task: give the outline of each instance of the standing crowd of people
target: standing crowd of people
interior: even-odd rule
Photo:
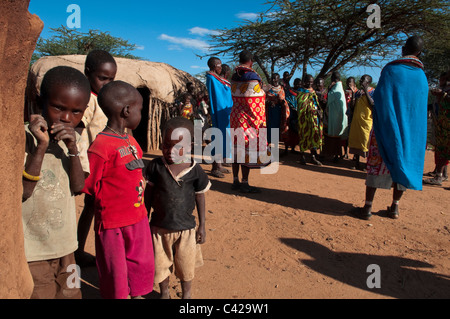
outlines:
[[[26,256],[34,282],[33,298],[81,298],[81,291],[68,285],[69,265],[97,265],[101,296],[108,299],[141,298],[152,291],[155,283],[160,285],[161,298],[170,298],[169,277],[173,271],[181,282],[183,298],[191,298],[191,290],[196,268],[202,265],[201,245],[206,241],[205,214],[206,206],[205,193],[212,187],[205,170],[190,157],[194,134],[194,119],[200,120],[205,128],[211,125],[222,132],[222,146],[213,153],[212,176],[219,178],[231,173],[233,177],[232,189],[244,193],[261,193],[260,189],[249,184],[250,171],[268,166],[271,149],[277,138],[284,143],[286,153],[300,148],[300,165],[307,165],[306,152],[310,153],[310,163],[321,166],[326,156],[332,156],[334,163],[353,154],[355,168],[367,170],[365,206],[351,212],[359,218],[369,219],[376,189],[393,189],[393,202],[387,209],[388,217],[399,218],[399,202],[406,189],[421,190],[423,183],[440,185],[448,178],[446,169],[450,155],[449,131],[450,107],[450,71],[442,75],[439,89],[433,91],[436,101],[432,108],[435,130],[436,168],[429,179],[422,180],[427,136],[427,116],[428,84],[419,57],[423,49],[422,38],[415,36],[408,39],[403,49],[403,57],[388,64],[383,70],[376,90],[371,86],[372,78],[369,74],[361,77],[358,89],[354,78],[348,78],[345,87],[338,72],[332,72],[330,86],[325,89],[323,80],[308,74],[289,85],[290,75],[274,73],[266,86],[253,67],[253,55],[245,50],[239,55],[239,64],[233,72],[216,57],[209,59],[206,80],[208,95],[196,96],[191,83],[179,106],[179,115],[167,121],[162,133],[162,155],[146,165],[143,160],[143,152],[131,133],[140,124],[143,98],[131,84],[116,80],[117,64],[108,52],[96,50],[87,56],[84,74],[72,68],[60,66],[47,72],[42,82],[39,100],[43,113],[32,115],[26,126],[26,147],[23,177],[23,220]],[[95,233],[95,258],[85,252],[85,244],[93,220]],[[84,208],[77,225],[75,196],[85,194]],[[362,167],[361,158],[367,158],[367,165]],[[233,128],[237,132],[227,138]]]

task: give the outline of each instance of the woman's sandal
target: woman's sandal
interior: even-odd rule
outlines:
[[[307,165],[306,159],[303,155],[298,162],[300,165]]]
[[[253,187],[247,184],[241,184],[240,187],[240,191],[241,193],[245,193],[254,194],[261,193],[261,190],[255,187]]]
[[[360,207],[354,207],[350,212],[352,216],[359,218],[359,219],[368,220],[372,217],[372,214],[370,213],[364,213]]]
[[[222,168],[218,169],[220,173],[226,174],[230,174],[231,173],[230,170],[229,170],[224,167],[220,167]]]
[[[211,173],[212,176],[218,178],[224,178],[225,176],[221,171],[217,170],[212,170]]]
[[[393,212],[391,208],[391,207],[388,206],[387,209],[387,215],[388,217],[393,219],[397,219],[399,218],[399,214],[398,211]]]
[[[231,187],[232,190],[239,190],[241,186],[241,183],[239,182],[233,182],[232,186]]]
[[[428,185],[441,186],[442,186],[442,180],[441,182],[438,178],[434,177],[435,178],[427,179],[423,180],[423,183]]]

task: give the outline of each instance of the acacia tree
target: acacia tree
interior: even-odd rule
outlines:
[[[108,32],[104,32],[97,30],[90,30],[85,34],[74,29],[70,29],[64,26],[59,27],[61,28],[51,29],[53,34],[49,39],[39,38],[35,51],[33,55],[31,63],[33,63],[42,57],[47,56],[70,55],[75,54],[86,55],[91,51],[95,49],[108,51],[112,56],[134,59],[142,59],[131,54],[131,52],[137,49],[137,46],[121,38],[112,36]]]
[[[213,51],[212,55],[236,55],[243,49],[251,50],[255,55],[255,59],[268,78],[275,69],[288,68],[292,76],[301,66],[304,74],[309,66],[319,68],[319,77],[326,77],[334,71],[351,64],[369,67],[380,66],[388,59],[398,54],[398,50],[404,43],[406,36],[413,34],[433,34],[441,28],[443,21],[449,18],[448,0],[399,0],[363,1],[349,0],[344,2],[331,0],[306,0],[302,1],[290,0],[272,0],[267,2],[272,7],[266,12],[262,13],[256,22],[247,21],[242,25],[232,29],[225,29],[211,38]],[[368,5],[375,2],[381,9],[381,28],[369,28],[367,22],[370,15],[367,11]]]
[[[450,18],[444,22],[443,27],[439,33],[429,35],[425,37],[425,48],[424,53],[421,58],[425,66],[425,72],[428,78],[432,81],[437,82],[439,78],[442,73],[450,71]]]

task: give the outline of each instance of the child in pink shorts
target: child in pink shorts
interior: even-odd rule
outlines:
[[[99,93],[98,100],[100,106],[108,118],[108,123],[105,129],[97,137],[90,147],[88,152],[91,174],[86,181],[84,192],[95,198],[95,230],[96,260],[100,284],[100,291],[103,298],[110,299],[140,298],[153,290],[154,272],[154,262],[153,247],[147,212],[143,199],[145,183],[142,172],[144,165],[142,159],[143,152],[133,137],[125,133],[126,129],[135,130],[140,121],[143,101],[141,96],[135,88],[125,82],[115,81],[104,86]]]

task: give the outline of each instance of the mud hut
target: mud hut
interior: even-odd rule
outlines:
[[[159,149],[161,141],[161,128],[168,119],[173,116],[172,110],[179,97],[186,92],[186,85],[189,81],[194,84],[196,90],[205,93],[206,89],[205,85],[193,76],[183,71],[177,69],[167,64],[154,62],[121,58],[115,58],[118,68],[116,80],[121,80],[129,83],[139,90],[144,100],[142,119],[140,125],[133,133],[143,150],[147,151]],[[85,55],[70,55],[66,56],[59,56],[45,57],[40,59],[32,65],[28,80],[26,95],[26,113],[31,114],[40,112],[36,103],[36,97],[39,93],[40,85],[46,72],[52,68],[58,66],[70,66],[84,72]]]
[[[43,22],[36,16],[28,12],[29,0],[17,0],[15,1],[0,1],[0,71],[2,75],[0,79],[0,132],[1,139],[0,168],[2,176],[2,182],[0,186],[0,201],[1,205],[0,214],[1,221],[0,230],[0,299],[25,299],[31,296],[33,289],[33,282],[25,256],[24,247],[24,238],[21,214],[22,192],[22,178],[25,143],[25,132],[23,128],[23,110],[20,106],[23,102],[30,60],[40,34],[43,28]]]

